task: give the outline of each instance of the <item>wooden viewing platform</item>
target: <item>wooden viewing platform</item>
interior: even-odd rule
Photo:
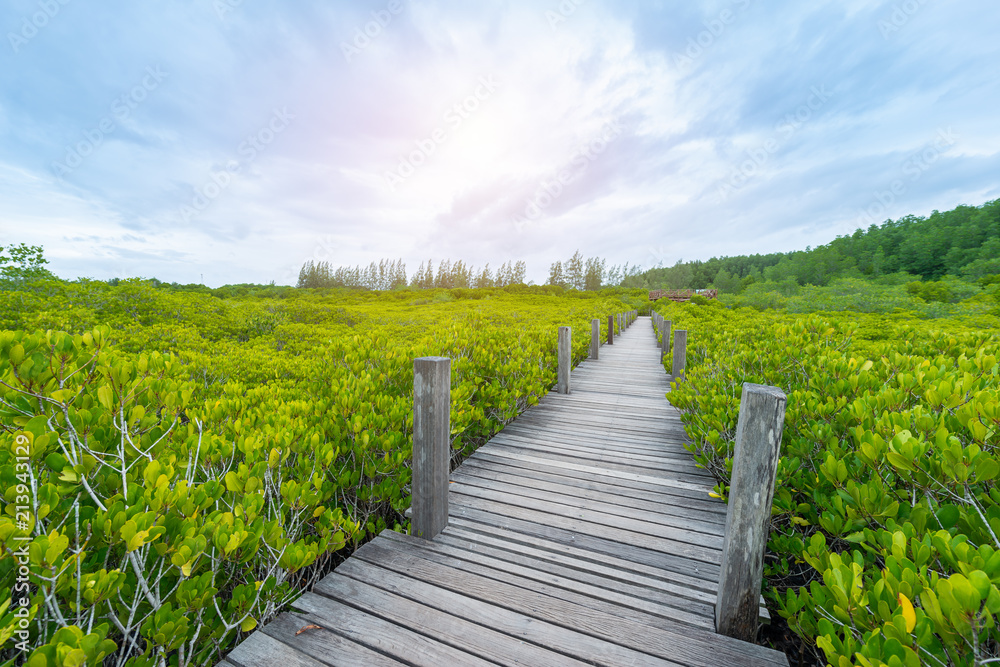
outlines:
[[[690,300],[692,296],[698,295],[710,299],[716,299],[718,296],[718,289],[683,289],[681,290],[654,290],[649,292],[649,301],[655,301],[664,298],[676,302],[685,302]]]
[[[384,531],[293,604],[294,612],[284,613],[241,643],[221,665],[228,667],[343,665],[539,665],[700,665],[788,665],[783,653],[715,633],[715,611],[727,517],[727,505],[708,496],[715,482],[683,447],[685,436],[678,412],[664,398],[670,386],[650,318],[641,317],[610,344],[599,348],[599,360],[586,360],[571,372],[571,394],[552,392],[501,431],[451,475],[448,526],[431,540]]]

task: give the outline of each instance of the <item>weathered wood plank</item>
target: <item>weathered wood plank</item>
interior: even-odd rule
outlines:
[[[679,598],[694,601],[699,609],[703,606],[713,608],[717,596],[700,588],[705,584],[704,580],[691,580],[656,568],[652,568],[610,556],[603,556],[597,561],[593,552],[522,535],[515,539],[506,531],[495,531],[486,526],[459,519],[438,538],[444,543],[459,539],[466,545],[476,544],[531,558],[536,567],[546,567],[550,563],[561,567],[561,571],[572,571],[585,578],[592,575],[611,585],[627,584],[640,587],[644,595],[653,596],[657,599],[672,600]],[[659,591],[665,593],[668,597],[657,597]]]
[[[672,629],[645,624],[620,615],[594,609],[494,580],[485,580],[480,576],[421,557],[422,550],[414,544],[403,544],[394,540],[390,549],[387,541],[376,540],[360,548],[356,556],[373,564],[386,563],[410,577],[421,579],[438,587],[460,592],[501,607],[569,628],[612,643],[664,659],[697,666],[716,667],[720,664],[785,664],[776,658],[775,652],[688,626],[676,626]]]
[[[480,553],[459,548],[435,541],[411,552],[420,558],[508,586],[512,586],[589,608],[602,610],[623,618],[630,618],[654,627],[674,627],[676,622],[714,630],[714,619],[680,610],[676,605],[668,606],[644,599],[632,597],[583,583],[573,579],[518,565],[512,560],[502,561]],[[390,541],[401,543],[407,550],[406,536],[385,530],[382,535]]]
[[[298,615],[286,613],[281,615],[253,634],[230,653],[227,660],[238,667],[273,667],[276,663],[286,667],[315,667],[319,665],[345,665],[351,667],[364,667],[370,665],[377,667],[394,667],[402,663],[350,641],[326,628],[304,629],[312,623]]]
[[[723,513],[697,511],[684,507],[674,507],[671,503],[677,501],[669,496],[657,496],[655,501],[647,499],[653,494],[629,494],[626,487],[609,487],[524,469],[509,468],[498,468],[479,461],[470,461],[455,473],[454,479],[465,478],[489,480],[505,483],[512,492],[539,498],[547,497],[536,492],[548,494],[559,494],[567,503],[579,499],[613,505],[623,511],[629,516],[639,517],[630,512],[641,512],[651,517],[655,515],[665,523],[697,531],[724,534],[725,517]]]
[[[576,504],[543,500],[529,496],[509,493],[492,485],[486,486],[467,484],[462,481],[454,481],[450,492],[457,495],[455,502],[466,505],[473,499],[489,501],[577,521],[586,522],[617,531],[627,531],[693,546],[688,553],[680,553],[693,558],[707,556],[708,552],[721,552],[723,544],[723,531],[707,532],[696,532],[674,526],[667,522],[632,518],[623,512],[614,513],[612,506],[584,506],[583,500]],[[687,551],[688,547],[670,546]]]
[[[461,608],[449,610],[458,615],[442,611],[335,572],[322,580],[315,588],[316,596],[342,601],[420,633],[430,636],[483,658],[505,665],[551,665],[555,667],[579,667],[586,663],[472,622],[461,616]],[[315,598],[304,598],[294,604],[309,613],[317,608]]]
[[[644,498],[653,502],[663,502],[665,507],[678,508],[678,498],[684,498],[684,506],[719,515],[719,520],[725,521],[726,505],[717,499],[710,498],[707,494],[693,493],[685,489],[676,489],[658,484],[649,484],[628,480],[620,480],[602,477],[599,473],[572,470],[546,465],[540,461],[528,462],[491,455],[480,450],[470,462],[495,469],[509,469],[512,473],[521,474],[539,473],[558,479],[561,483],[604,491],[621,495],[628,495],[634,491],[636,498]]]
[[[540,581],[604,601],[644,611],[680,622],[714,629],[714,604],[693,602],[690,598],[669,594],[656,587],[650,588],[631,581],[625,581],[620,577],[608,577],[548,562],[544,559],[523,555],[516,552],[443,533],[434,542],[430,548],[456,557],[485,565],[500,571],[522,576],[526,579]]]
[[[459,664],[474,667],[486,667],[491,664],[481,658],[397,624],[334,600],[311,593],[307,593],[294,604],[310,623],[319,624],[356,643],[360,644],[405,663],[423,667],[438,667],[444,664]]]
[[[514,611],[504,606],[485,602],[465,590],[431,584],[390,569],[397,564],[391,561],[376,563],[360,558],[352,558],[336,568],[338,573],[420,603],[455,615],[506,634],[593,664],[611,667],[630,665],[655,667],[684,664],[679,662],[660,659],[612,642],[602,640],[563,625]]]
[[[537,464],[542,464],[574,471],[589,473],[595,475],[605,475],[627,481],[672,488],[678,490],[685,490],[702,494],[704,498],[712,491],[713,485],[644,474],[639,474],[574,463],[541,456],[525,455],[507,451],[494,445],[488,444],[480,449],[496,457],[507,458]]]
[[[453,516],[511,531],[542,538],[560,544],[572,546],[591,551],[595,557],[614,556],[671,572],[683,574],[693,579],[703,579],[710,583],[703,584],[706,590],[716,591],[717,587],[719,568],[717,564],[700,562],[633,543],[616,541],[600,530],[595,530],[596,535],[509,515],[503,515],[466,504],[455,506]],[[499,509],[496,504],[482,503],[489,508]]]

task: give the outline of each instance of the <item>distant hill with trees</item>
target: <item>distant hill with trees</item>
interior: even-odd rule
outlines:
[[[654,268],[622,278],[622,286],[652,289],[702,288],[715,287],[726,293],[737,293],[752,283],[765,281],[778,283],[793,281],[799,285],[825,286],[837,278],[857,278],[901,283],[915,280],[936,281],[947,275],[973,282],[1000,273],[1000,199],[977,206],[959,206],[948,212],[934,211],[929,217],[907,216],[839,237],[827,244],[802,251],[712,258],[706,261],[679,262],[671,267]]]

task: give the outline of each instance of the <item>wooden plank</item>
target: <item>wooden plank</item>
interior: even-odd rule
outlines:
[[[297,608],[304,612],[309,623],[321,625],[354,642],[360,644],[405,663],[421,667],[438,667],[444,664],[460,664],[472,667],[488,667],[491,663],[464,651],[376,616],[334,600],[311,593],[307,593],[294,604]]]
[[[624,543],[611,539],[602,531],[599,536],[512,516],[500,514],[468,505],[461,505],[454,508],[453,516],[462,518],[478,523],[545,539],[549,541],[590,551],[597,556],[615,556],[663,570],[686,575],[692,579],[704,579],[703,586],[705,590],[717,591],[719,565],[697,561],[630,543]]]
[[[501,470],[509,470],[514,474],[538,473],[546,475],[563,483],[627,496],[633,490],[636,497],[644,498],[653,502],[661,502],[665,505],[680,502],[673,497],[685,498],[683,503],[689,507],[710,513],[718,514],[721,520],[725,521],[726,505],[718,499],[710,498],[707,494],[693,493],[687,490],[604,477],[599,474],[564,469],[537,462],[528,462],[507,458],[494,456],[480,450],[468,462]]]
[[[587,473],[598,476],[602,475],[632,482],[636,482],[680,490],[690,491],[706,497],[708,493],[712,492],[713,486],[702,483],[697,483],[644,474],[639,474],[585,465],[538,456],[518,454],[487,443],[479,451],[485,451],[495,457],[518,460],[528,463],[548,465],[568,470]]]
[[[516,483],[508,482],[509,477],[500,474],[486,475],[476,475],[476,467],[470,466],[453,474],[453,484],[459,483],[467,487],[477,487],[531,500],[533,505],[544,503],[561,504],[573,509],[593,511],[638,521],[646,521],[693,533],[709,535],[721,542],[724,534],[724,524],[720,522],[707,523],[683,517],[660,513],[659,508],[653,507],[641,509],[622,504],[607,503],[604,499],[594,499],[595,493],[582,491],[576,494],[566,493],[566,487],[560,488],[530,479],[520,479],[515,477]]]
[[[476,624],[459,615],[454,615],[395,594],[364,582],[335,572],[324,578],[315,588],[315,598],[302,598],[294,604],[308,612],[317,610],[316,598],[325,598],[341,601],[446,643],[502,665],[551,665],[555,667],[580,667],[586,663],[500,632],[486,626]]]
[[[663,535],[665,531],[662,526],[648,533],[612,526],[609,521],[598,522],[602,517],[573,518],[556,510],[549,512],[539,509],[524,508],[511,502],[480,498],[464,493],[460,494],[456,493],[452,501],[457,511],[466,507],[493,512],[508,517],[517,518],[596,537],[604,537],[622,543],[631,544],[699,563],[718,567],[721,561],[721,547],[712,548],[681,541],[675,537]]]
[[[623,618],[629,618],[653,627],[666,623],[669,628],[678,623],[714,630],[714,619],[680,610],[676,605],[665,605],[644,599],[632,597],[591,585],[569,578],[518,565],[512,561],[503,561],[478,552],[462,549],[435,541],[412,552],[418,557],[496,582],[500,585],[511,586],[579,605],[589,609],[599,609]],[[390,531],[384,531],[387,540],[410,546],[404,540],[409,537]]]
[[[570,628],[511,610],[503,606],[487,603],[464,590],[455,591],[452,587],[432,585],[389,568],[398,565],[391,561],[380,563],[360,558],[351,558],[336,569],[338,573],[440,610],[449,612],[473,622],[520,639],[593,664],[611,667],[630,665],[657,667],[683,664],[675,661],[660,659],[611,642],[598,639]]]
[[[786,665],[783,655],[771,650],[735,640],[689,626],[678,626],[674,629],[650,626],[616,614],[590,608],[493,580],[485,580],[480,576],[420,557],[428,552],[414,544],[398,541],[376,540],[361,547],[355,555],[372,563],[388,563],[408,576],[421,579],[436,586],[469,595],[494,605],[515,611],[641,652],[692,666],[716,667],[720,664],[748,664],[751,659],[759,664]]]
[[[572,590],[605,601],[631,607],[678,621],[714,629],[714,604],[709,602],[699,603],[692,601],[690,597],[667,593],[658,587],[643,586],[639,580],[625,580],[625,573],[618,573],[617,577],[597,575],[586,571],[548,562],[537,557],[529,557],[510,550],[485,544],[478,540],[463,539],[453,534],[442,533],[430,548],[507,572]]]
[[[540,568],[547,563],[553,563],[578,572],[584,576],[592,573],[608,582],[631,583],[642,587],[650,595],[654,595],[661,590],[674,598],[685,598],[701,605],[714,607],[716,594],[702,589],[707,583],[703,580],[698,580],[608,555],[600,555],[593,552],[522,534],[514,537],[509,531],[498,530],[486,525],[456,519],[455,523],[439,536],[440,540],[460,539],[468,543],[477,543],[532,558]]]
[[[699,506],[686,507],[673,504],[679,502],[676,496],[644,491],[633,491],[626,485],[607,485],[600,482],[553,474],[544,471],[510,466],[498,466],[486,460],[468,460],[456,473],[500,481],[511,484],[612,504],[616,506],[680,518],[689,517],[701,527],[704,523],[725,525],[724,505],[718,502],[718,507],[703,501],[706,509]],[[717,500],[709,497],[706,501]]]
[[[286,667],[314,667],[318,665],[343,665],[351,667],[363,667],[370,665],[377,667],[391,667],[403,664],[348,640],[325,628],[303,630],[310,622],[295,614],[284,613],[253,634],[230,653],[227,660],[237,667],[273,667],[276,663]],[[302,629],[301,635],[294,634]]]
[[[468,498],[495,502],[570,519],[584,521],[617,530],[628,531],[690,545],[708,550],[721,552],[723,544],[723,531],[707,532],[697,532],[677,527],[665,521],[653,521],[654,514],[638,519],[626,516],[624,512],[614,512],[615,507],[599,506],[583,501],[573,505],[567,502],[542,500],[530,496],[508,493],[491,485],[474,485],[457,481],[452,483],[451,493],[457,495],[455,502],[462,504],[468,503]],[[693,552],[682,554],[695,557]]]
[[[689,444],[684,438],[676,437],[669,432],[661,431],[657,432],[643,431],[639,434],[629,430],[626,425],[620,428],[599,429],[584,429],[577,427],[565,427],[558,425],[550,425],[547,429],[527,422],[514,422],[496,435],[526,437],[530,439],[538,438],[543,442],[601,446],[606,450],[650,456],[661,456],[666,453],[686,458],[689,463],[693,463],[690,452],[685,446]]]
[[[504,434],[499,434],[491,440],[490,444],[505,445],[508,450],[547,456],[563,460],[606,465],[608,469],[637,470],[644,474],[670,474],[691,476],[695,482],[714,480],[706,470],[697,468],[690,457],[686,461],[678,457],[659,456],[658,460],[645,455],[604,450],[595,447],[575,444],[560,444]]]

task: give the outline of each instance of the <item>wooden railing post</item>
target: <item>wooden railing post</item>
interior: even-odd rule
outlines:
[[[592,327],[591,346],[590,355],[591,359],[597,360],[599,358],[600,336],[600,323],[599,319],[592,319]]]
[[[572,349],[571,340],[571,327],[567,327],[563,326],[558,328],[558,386],[557,391],[561,394],[570,394],[570,381]]]
[[[677,330],[673,332],[673,348],[672,375],[675,380],[683,379],[683,376],[686,365],[686,354],[687,330]]]
[[[608,322],[607,343],[612,346],[614,342],[614,316],[609,314],[608,318]]]
[[[717,633],[746,641],[754,641],[757,632],[764,552],[768,538],[772,504],[786,404],[786,395],[776,387],[744,383],[737,427],[719,586],[715,612]]]
[[[672,321],[661,319],[661,323],[660,328],[662,337],[661,344],[661,363],[664,361],[670,350],[670,340],[672,324]]]
[[[451,359],[443,357],[423,357],[414,360],[413,451],[411,534],[426,539],[432,539],[448,525],[448,503],[450,460],[450,407]]]

